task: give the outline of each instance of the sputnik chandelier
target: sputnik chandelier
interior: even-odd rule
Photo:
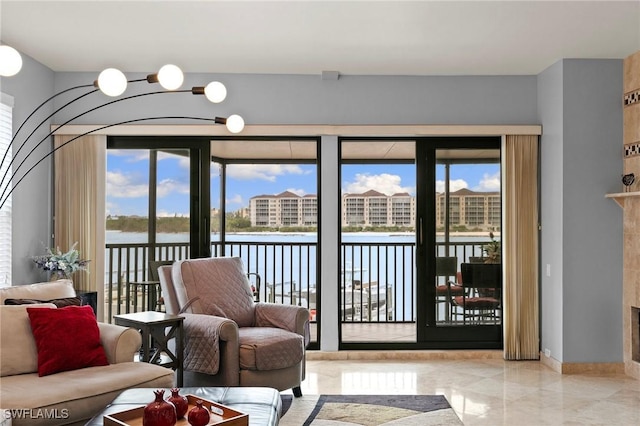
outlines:
[[[135,118],[115,123],[107,124],[76,136],[47,153],[33,164],[25,171],[21,171],[26,161],[35,153],[37,149],[64,126],[85,115],[97,110],[116,103],[154,95],[188,93],[195,95],[203,95],[212,103],[220,103],[226,98],[227,90],[222,82],[214,81],[204,86],[196,86],[189,89],[180,89],[184,80],[183,72],[175,65],[169,64],[162,67],[156,74],[148,74],[145,78],[130,80],[118,69],[108,68],[101,72],[96,80],[91,84],[80,85],[63,90],[48,98],[31,112],[15,132],[0,162],[0,171],[4,170],[0,182],[0,210],[3,207],[16,187],[34,168],[57,150],[83,136],[108,128],[125,124],[131,124],[154,120],[173,119],[191,120],[209,122],[216,124],[224,124],[230,133],[240,133],[244,128],[244,119],[236,114],[225,117],[160,116]],[[38,129],[56,114],[75,102],[97,92],[115,98],[107,102],[100,104],[74,116],[59,125],[38,142],[34,143],[31,139]],[[85,92],[69,101],[38,123],[28,135],[19,139],[18,136],[30,119],[44,106],[58,96],[79,89],[85,89]],[[0,77],[10,77],[16,75],[22,68],[22,59],[18,51],[8,45],[1,45],[0,50]],[[158,83],[164,90],[136,94],[122,97],[129,84],[139,82]],[[31,146],[31,150],[27,153],[19,164],[14,165],[14,161],[22,149]],[[10,149],[14,149],[10,159],[7,159]]]

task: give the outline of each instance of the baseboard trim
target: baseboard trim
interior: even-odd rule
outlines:
[[[561,374],[625,374],[625,366],[623,362],[617,363],[564,363],[559,361],[554,358],[546,356],[543,352],[540,352],[540,362],[547,367]]]
[[[435,350],[381,351],[370,350],[364,351],[350,350],[348,351],[306,351],[306,359],[312,361],[337,360],[452,360],[475,359],[503,359],[503,350]]]
[[[549,356],[546,356],[541,350],[540,355],[540,362],[545,366],[558,373],[562,373],[562,363],[561,363],[557,360]]]
[[[351,350],[347,351],[306,351],[306,357],[307,361],[340,361],[367,360],[371,361],[378,360],[409,360],[455,360],[478,359],[503,359],[503,350],[428,350],[406,351],[380,351],[370,350],[364,351]],[[539,361],[547,367],[560,374],[625,374],[625,363],[563,363],[551,357],[547,357],[541,352]]]

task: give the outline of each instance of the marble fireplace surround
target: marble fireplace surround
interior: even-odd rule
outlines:
[[[635,363],[640,363],[640,308],[631,306],[631,311],[631,360]]]
[[[624,316],[623,321],[624,353],[625,374],[640,380],[640,192],[636,195],[625,197],[624,202],[624,228],[623,291],[623,310]],[[636,109],[640,110],[640,106]]]
[[[637,181],[629,188],[631,192],[626,192],[613,197],[623,209],[623,236],[624,242],[623,255],[623,318],[624,356],[625,374],[640,380],[640,182],[640,128],[640,51],[624,59],[624,83],[623,116],[624,127],[623,138],[624,158],[623,163],[624,173],[634,173]]]

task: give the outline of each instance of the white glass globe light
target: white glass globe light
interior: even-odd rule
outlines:
[[[107,68],[100,73],[98,79],[98,88],[105,94],[113,97],[121,95],[126,90],[127,84],[126,76],[119,70],[114,68]]]
[[[215,81],[208,84],[205,88],[205,95],[208,100],[214,103],[219,103],[223,101],[226,97],[227,93],[226,87],[220,82]]]
[[[3,44],[0,48],[0,76],[8,77],[12,76],[16,74],[21,70],[22,66],[22,59],[20,53],[15,49],[11,47]]]
[[[227,129],[232,133],[239,133],[243,130],[245,125],[244,121],[242,117],[236,114],[233,114],[227,118],[226,125]]]
[[[171,64],[168,64],[161,67],[157,75],[158,81],[162,87],[168,90],[175,90],[179,88],[183,83],[184,77],[183,73],[181,69],[175,65]]]

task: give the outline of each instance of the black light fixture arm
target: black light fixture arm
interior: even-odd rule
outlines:
[[[93,87],[93,85],[79,85],[64,90],[53,95],[44,101],[31,112],[27,117],[20,125],[16,131],[9,144],[11,146],[21,130],[31,117],[45,105],[56,97],[73,90],[84,88]],[[0,160],[0,165],[3,164],[8,154],[9,150],[7,149],[4,154],[1,161]],[[36,127],[38,127],[43,123],[39,123],[41,124]]]
[[[4,183],[8,173],[18,155],[29,140],[40,127],[48,120],[52,117],[58,112],[65,108],[72,103],[77,101],[99,90],[97,89],[91,91],[77,97],[67,103],[61,107],[57,109],[35,126],[31,133],[27,136],[24,140],[12,154],[12,157],[8,164],[4,174],[0,180],[0,184]],[[9,150],[7,149],[1,163],[2,164],[5,160]],[[10,147],[15,141],[15,134],[10,143]]]
[[[23,165],[36,149],[58,130],[73,121],[85,115],[97,110],[116,103],[136,98],[153,95],[169,93],[188,93],[192,91],[185,89],[186,90],[166,91],[157,91],[132,95],[116,99],[94,107],[71,118],[63,123],[55,129],[51,131],[36,144],[32,148],[13,171],[10,180],[11,180],[17,176],[19,171]],[[5,185],[3,192],[0,195],[0,199],[4,199],[9,185]],[[8,167],[0,183],[4,182],[6,177],[7,172],[12,168]],[[13,158],[12,160],[10,164],[13,164]],[[31,168],[27,173],[33,169]]]
[[[5,195],[4,191],[0,198],[0,208],[1,210],[11,194],[27,175],[44,160],[52,155],[58,150],[70,143],[78,139],[96,132],[112,127],[146,121],[172,119],[177,119],[203,121],[212,122],[216,124],[226,124],[226,118],[222,117],[209,118],[203,117],[181,116],[160,116],[158,117],[149,117],[127,120],[107,125],[101,126],[78,135],[65,142],[59,146],[54,148],[42,157],[35,163],[14,183],[9,191]]]
[[[61,147],[81,137],[94,132],[114,126],[150,120],[169,119],[179,119],[208,121],[218,124],[225,124],[231,133],[240,133],[244,127],[244,121],[241,116],[234,114],[226,118],[219,117],[211,118],[204,118],[184,116],[168,116],[126,120],[121,122],[100,127],[75,137],[58,147],[51,150],[23,173],[19,173],[27,161],[43,143],[63,127],[75,120],[97,110],[116,103],[141,97],[166,93],[191,93],[195,95],[203,95],[213,103],[219,103],[225,99],[227,92],[223,84],[217,81],[211,82],[205,87],[197,86],[187,90],[177,90],[183,83],[183,72],[174,65],[169,64],[164,66],[155,74],[149,74],[144,78],[127,80],[122,72],[114,68],[105,69],[92,84],[79,85],[61,91],[51,96],[34,109],[21,124],[10,140],[8,148],[4,153],[0,162],[0,168],[6,167],[1,179],[0,209],[4,206],[17,185],[38,165]],[[18,155],[27,145],[37,131],[55,115],[75,102],[95,92],[100,91],[109,96],[120,96],[126,89],[128,83],[144,82],[159,83],[166,90],[143,93],[118,98],[91,108],[65,121],[34,145],[28,153],[24,155],[17,167],[13,167]],[[83,88],[92,89],[72,99],[54,111],[36,125],[12,154],[10,161],[5,165],[10,149],[16,142],[20,133],[36,113],[55,98],[68,92]],[[19,176],[19,180],[12,185],[12,181]]]
[[[38,111],[52,100],[57,97],[73,90],[84,88],[94,87],[95,89],[76,97],[54,111],[35,126],[31,133],[28,135],[20,145],[17,150],[12,153],[13,159],[7,164],[7,169],[0,180],[1,185],[5,180],[8,172],[13,164],[14,160],[22,149],[37,130],[48,120],[56,114],[72,104],[83,98],[100,90],[98,88],[98,82],[97,80],[92,84],[79,85],[61,91],[53,95],[44,101],[30,113],[30,114],[20,125],[9,143],[9,147],[13,146],[19,133],[24,126],[31,118]],[[146,79],[133,79],[131,80],[127,80],[127,83],[133,83],[145,81],[149,81]],[[0,165],[4,164],[9,151],[8,148],[3,155]]]

